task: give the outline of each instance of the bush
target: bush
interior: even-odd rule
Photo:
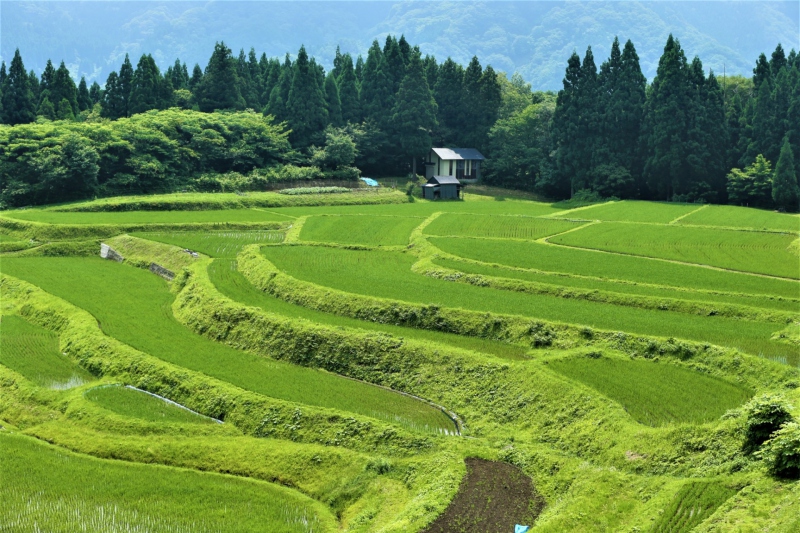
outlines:
[[[768,394],[753,399],[744,408],[747,416],[744,449],[750,453],[754,451],[765,442],[770,439],[773,434],[780,429],[782,425],[792,420],[787,403],[782,396]]]
[[[785,424],[773,434],[772,438],[766,442],[759,454],[764,460],[771,475],[778,477],[796,479],[800,478],[800,423],[790,422]]]
[[[291,195],[320,194],[342,193],[346,193],[352,190],[344,187],[302,187],[300,188],[295,188],[285,189],[278,191],[280,194]]]

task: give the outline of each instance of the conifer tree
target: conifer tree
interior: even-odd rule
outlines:
[[[154,60],[150,54],[142,55],[138,63],[132,79],[128,110],[130,115],[147,111],[153,109],[158,109],[162,107],[161,103],[163,98],[162,85],[162,78],[159,70]]]
[[[434,90],[434,96],[438,106],[438,113],[439,133],[437,141],[443,144],[458,144],[459,134],[465,123],[463,92],[464,68],[449,57],[441,65]]]
[[[790,212],[797,212],[800,208],[800,190],[794,164],[794,157],[788,137],[784,139],[776,167],[773,181],[772,196],[776,206]]]
[[[55,80],[55,76],[56,72],[54,68],[50,59],[48,59],[45,68],[41,77],[40,88],[40,93],[46,90],[48,91],[52,91],[53,84]]]
[[[273,89],[278,85],[282,71],[280,61],[275,58],[266,61],[263,67],[263,74],[261,86],[261,99],[264,104],[264,109],[268,108]]]
[[[67,98],[62,98],[59,104],[58,108],[56,112],[56,116],[58,120],[64,120],[71,121],[75,119],[72,109],[72,105]]]
[[[413,176],[417,171],[417,160],[427,154],[432,147],[431,131],[436,125],[436,104],[427,82],[421,59],[418,53],[412,51],[406,73],[398,92],[392,118],[398,135],[400,144],[406,156],[411,158]]]
[[[201,67],[196,63],[193,69],[191,77],[189,80],[189,89],[194,93],[202,81],[203,75],[203,71]]]
[[[383,50],[383,58],[385,66],[385,75],[389,84],[389,91],[391,98],[389,103],[391,108],[393,106],[394,98],[405,75],[405,64],[402,52],[398,42],[393,36],[388,35]]]
[[[126,99],[122,92],[118,75],[116,71],[112,71],[109,75],[106,82],[102,100],[101,115],[106,118],[115,119],[126,116],[127,108]]]
[[[688,124],[687,114],[689,93],[686,57],[678,41],[670,34],[659,62],[656,76],[652,83],[646,104],[644,120],[644,140],[646,145],[645,178],[653,196],[664,199],[669,199],[675,194],[684,194],[686,187],[685,179],[688,173],[686,166],[686,132]]]
[[[3,61],[0,65],[0,86],[1,88],[7,79],[7,71],[5,61]]]
[[[411,59],[412,49],[402,33],[400,38],[397,42],[400,53],[403,60],[403,64],[407,66]],[[424,64],[423,69],[424,71]]]
[[[134,69],[130,61],[128,54],[126,54],[119,72],[118,79],[118,90],[120,95],[124,100],[124,113],[120,116],[130,116],[130,112],[128,108],[130,97],[132,81],[133,81]]]
[[[355,68],[355,73],[357,81],[359,86],[359,90],[360,90],[363,78],[364,65],[364,61],[363,56],[359,55],[356,61]]]
[[[92,106],[101,102],[102,98],[102,90],[99,84],[95,80],[89,88],[89,94],[91,101]]]
[[[756,66],[753,70],[753,83],[757,94],[761,85],[765,80],[772,78],[772,71],[765,54],[761,53],[756,63]]]
[[[33,100],[35,104],[39,102],[40,95],[41,91],[41,87],[40,80],[33,69],[31,69],[28,74],[29,80],[29,87],[33,96]]]
[[[56,120],[56,113],[55,109],[53,105],[50,101],[48,96],[45,95],[38,107],[36,115],[45,118],[49,120]]]
[[[326,107],[328,114],[328,118],[329,124],[337,127],[342,125],[342,108],[339,91],[333,72],[330,72],[326,78],[324,86]]]
[[[85,78],[86,77],[82,77],[78,86],[78,93],[77,97],[78,109],[80,111],[84,111],[91,108],[92,104],[87,85]]]
[[[293,76],[287,102],[288,120],[292,130],[290,137],[293,146],[304,148],[321,139],[328,119],[323,90],[319,83],[318,73],[315,64],[310,61],[304,47],[302,45],[293,67]]]
[[[279,78],[277,83],[272,89],[267,107],[267,113],[273,116],[279,121],[287,121],[289,116],[288,107],[288,100],[293,78],[293,67],[288,53],[287,53],[283,64],[280,69]]]
[[[341,73],[342,63],[344,56],[341,52],[339,46],[337,45],[333,62],[333,67],[332,72],[337,80],[341,77]]]
[[[502,104],[502,90],[496,74],[492,66],[488,64],[481,77],[480,84],[481,106],[481,117],[480,122],[475,131],[476,136],[473,146],[481,150],[487,149],[488,132],[498,119],[500,108]]]
[[[357,123],[361,121],[362,117],[357,82],[353,64],[352,57],[349,53],[343,55],[340,60],[340,75],[337,81],[341,106],[342,120],[346,123]]]
[[[392,109],[393,95],[391,91],[391,80],[387,78],[386,72],[387,68],[378,41],[374,41],[369,50],[366,62],[364,66],[363,79],[361,83],[360,97],[362,110],[365,117],[384,127],[387,122],[387,109]]]
[[[261,98],[262,91],[260,87],[263,73],[262,69],[256,54],[255,50],[252,46],[248,54],[248,67],[252,94],[251,108],[260,110],[263,104]]]
[[[787,61],[786,56],[781,44],[779,42],[777,46],[773,52],[769,64],[771,73],[773,78],[776,78],[782,69],[787,66]]]
[[[202,80],[195,89],[195,97],[200,110],[205,112],[228,109],[243,109],[246,105],[242,96],[237,71],[237,62],[230,49],[222,42],[217,42],[208,64],[202,76]]]
[[[439,67],[436,61],[436,58],[432,55],[426,55],[423,61],[423,67],[426,75],[426,79],[431,90],[433,90],[437,82],[438,74]]]
[[[63,60],[55,73],[55,77],[50,92],[50,98],[52,102],[59,102],[59,107],[62,99],[66,99],[69,103],[72,109],[73,118],[77,113],[78,109],[77,96],[77,87]]]
[[[239,90],[245,102],[245,106],[252,109],[258,109],[260,99],[257,93],[255,80],[253,80],[249,63],[243,49],[241,49],[237,60],[237,75],[239,86]],[[252,51],[254,56],[255,51]]]
[[[4,113],[3,122],[11,125],[31,123],[35,118],[35,103],[32,92],[29,86],[29,78],[18,49],[16,49],[7,73],[2,83],[2,106]]]
[[[548,193],[558,197],[570,197],[576,190],[576,181],[579,159],[574,152],[576,147],[581,141],[578,132],[578,124],[580,115],[579,100],[579,94],[581,78],[581,59],[574,51],[569,58],[563,82],[563,89],[559,91],[556,102],[556,107],[553,118],[553,136],[555,152],[554,162],[555,166],[552,179],[548,179]]]

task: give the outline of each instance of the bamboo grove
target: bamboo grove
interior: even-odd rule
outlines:
[[[0,66],[0,120],[13,128],[0,128],[0,189],[5,206],[25,205],[64,199],[111,193],[124,183],[132,193],[195,187],[198,175],[257,172],[265,167],[290,165],[289,175],[310,166],[315,177],[357,177],[355,167],[371,175],[399,175],[415,170],[432,145],[476,147],[487,156],[486,182],[534,191],[556,199],[580,194],[591,196],[722,203],[797,210],[800,196],[796,170],[800,161],[800,59],[794,50],[786,54],[781,46],[757,59],[752,78],[706,72],[699,57],[688,60],[678,40],[669,36],[654,79],[648,84],[633,43],[614,40],[609,57],[598,66],[590,46],[582,59],[575,51],[568,60],[560,92],[533,92],[517,73],[511,79],[474,59],[465,67],[449,58],[440,63],[400,37],[387,36],[383,46],[375,40],[365,58],[338,51],[328,72],[301,47],[295,57],[273,58],[242,50],[237,57],[223,42],[217,43],[205,69],[196,64],[191,70],[179,60],[162,72],[151,55],[144,54],[134,66],[128,56],[102,87],[83,78],[76,84],[63,62],[56,69],[49,60],[41,76],[26,70],[18,50],[9,67]],[[62,191],[45,182],[49,163]],[[135,119],[141,140],[120,132],[132,124]],[[204,146],[204,155],[187,155],[186,146]],[[257,121],[257,135],[246,133]],[[207,156],[212,146],[221,156]]]

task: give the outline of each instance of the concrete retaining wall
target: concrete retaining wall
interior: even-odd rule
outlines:
[[[174,279],[175,275],[173,272],[155,263],[151,263],[149,269],[153,273],[171,282]]]
[[[124,257],[122,256],[109,246],[106,244],[101,243],[100,257],[104,259],[112,260],[118,262],[124,262]]]

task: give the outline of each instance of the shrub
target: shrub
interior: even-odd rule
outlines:
[[[744,449],[748,452],[753,452],[767,440],[786,423],[792,420],[786,401],[782,396],[766,394],[753,399],[744,408],[747,416]]]
[[[281,194],[290,195],[322,194],[341,193],[346,193],[352,191],[348,188],[342,187],[301,187],[297,188],[284,189],[277,192]]]
[[[800,478],[800,425],[796,422],[790,422],[785,424],[773,434],[772,438],[764,444],[759,454],[764,460],[770,473],[776,477],[796,479]]]

